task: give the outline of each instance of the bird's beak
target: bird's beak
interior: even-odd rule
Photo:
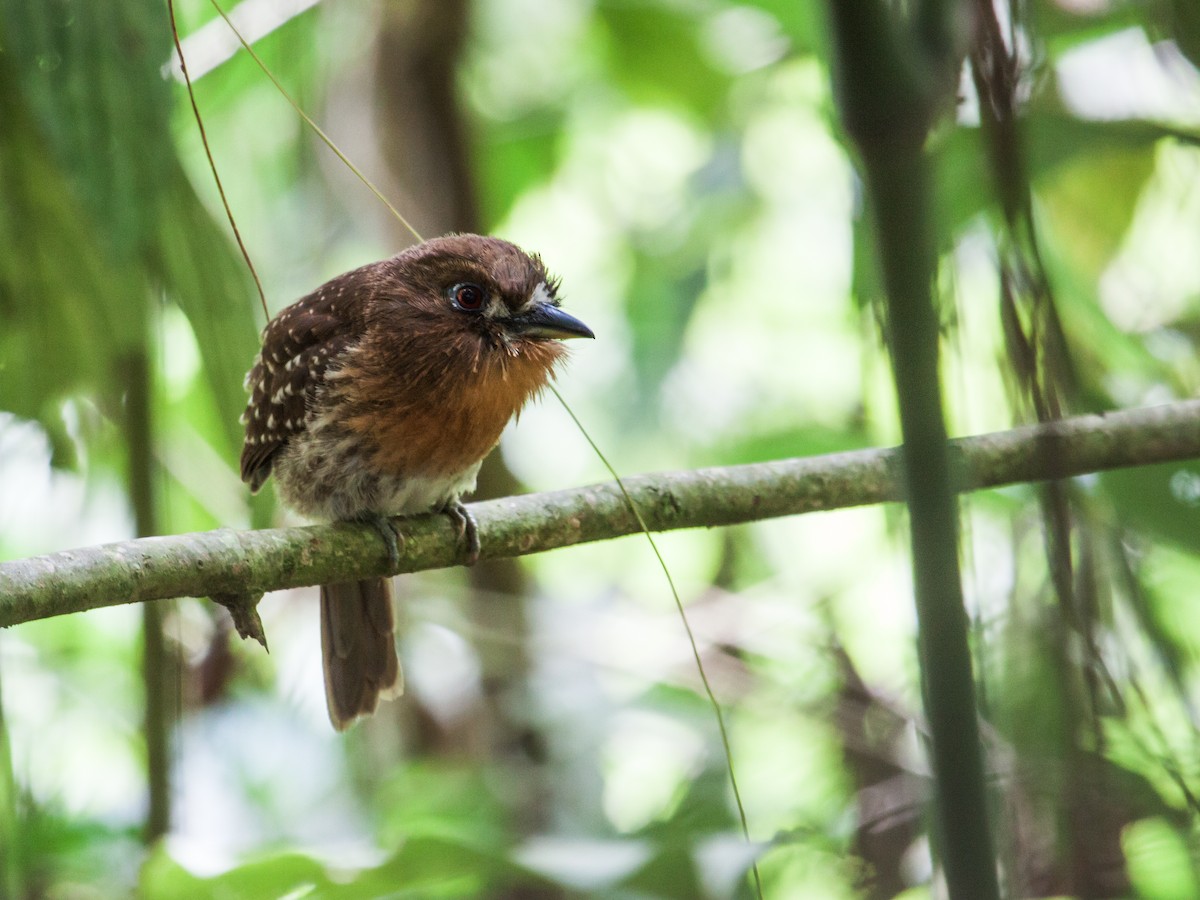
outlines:
[[[526,310],[510,318],[507,323],[508,328],[516,334],[526,338],[546,339],[595,338],[594,333],[586,324],[553,304],[546,302],[539,302],[532,305]]]

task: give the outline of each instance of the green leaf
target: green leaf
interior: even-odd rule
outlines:
[[[19,0],[0,0],[0,27],[20,81],[20,93],[26,98],[55,158],[70,175],[77,194],[103,227],[90,236],[106,244],[119,264],[129,263],[154,225],[152,200],[163,181],[174,154],[169,125],[170,88],[160,71],[172,45],[161,6],[156,0],[112,0],[106,3],[74,3],[58,0],[30,4]]]
[[[478,143],[474,161],[479,173],[481,215],[485,231],[491,229],[505,217],[517,199],[532,188],[545,182],[550,178],[559,160],[559,146],[565,117],[559,110],[502,122],[481,120],[482,138]]]
[[[239,418],[247,400],[241,383],[259,348],[255,303],[245,263],[200,203],[181,168],[174,166],[157,208],[159,212],[154,242],[148,249],[147,268],[185,312],[196,338],[207,378],[219,412],[224,448],[231,459],[241,445],[242,431]]]
[[[554,880],[517,861],[508,848],[482,846],[467,841],[431,836],[413,836],[406,839],[396,853],[381,866],[364,872],[329,895],[343,900],[369,900],[383,896],[421,900],[425,898],[451,898],[498,895],[517,896],[538,896],[556,884]]]
[[[687,326],[705,285],[707,276],[701,260],[670,259],[639,252],[635,257],[633,286],[629,292],[626,313],[633,340],[633,357],[638,383],[638,397],[642,402],[641,413],[653,413],[658,386],[678,360]]]
[[[1200,896],[1200,876],[1193,861],[1186,838],[1162,818],[1151,818],[1136,822],[1126,828],[1121,841],[1131,882],[1139,897],[1145,900],[1172,900],[1179,898]]]
[[[981,131],[977,128],[957,127],[935,145],[936,200],[942,229],[949,234],[956,234],[979,214],[995,205],[996,197]],[[874,259],[866,261],[874,264]]]
[[[1139,121],[1082,121],[1044,103],[1028,110],[1021,130],[1029,177],[1038,193],[1052,204],[1056,217],[1067,219],[1081,232],[1080,242],[1092,241],[1090,260],[1115,246],[1129,224],[1138,195],[1153,170],[1154,151],[1159,141],[1172,139],[1194,144],[1198,138],[1196,132]],[[939,207],[943,226],[954,234],[981,213],[996,207],[996,193],[982,129],[962,127],[953,130],[936,144]]]
[[[89,211],[78,202],[70,180],[56,163],[22,99],[6,57],[0,56],[0,157],[0,247],[0,320],[0,408],[43,423],[52,434],[62,428],[58,404],[71,394],[98,392],[111,385],[120,354],[138,343],[145,286],[137,272],[121,266],[93,238],[98,229]]]
[[[429,760],[412,762],[394,770],[377,789],[382,818],[377,832],[384,843],[399,843],[406,835],[419,834],[443,837],[476,844],[493,845],[502,842],[506,833],[505,810],[482,773],[462,763]]]
[[[174,900],[180,898],[219,898],[223,900],[254,900],[284,896],[334,898],[338,900],[373,900],[380,897],[426,899],[477,896],[508,887],[516,897],[524,892],[539,892],[553,886],[555,882],[514,861],[508,852],[441,837],[415,836],[404,839],[398,851],[381,865],[354,873],[341,872],[333,879],[323,864],[307,856],[289,851],[245,863],[211,878],[196,877],[173,860],[162,846],[155,850],[142,868],[139,894],[147,900]]]
[[[713,121],[720,117],[731,80],[730,76],[718,70],[703,53],[701,42],[702,19],[689,7],[650,0],[606,0],[597,6],[597,16],[607,34],[611,77],[637,103],[669,106],[686,109],[704,120]]]
[[[1152,143],[1131,149],[1103,151],[1095,147],[1068,166],[1062,166],[1053,179],[1046,178],[1037,188],[1045,213],[1054,224],[1056,239],[1080,271],[1093,279],[1098,279],[1115,255],[1132,220],[1142,190],[1154,170],[1155,160]]]
[[[181,900],[185,898],[219,898],[223,900],[255,900],[293,895],[299,897],[306,896],[319,889],[328,890],[332,885],[322,866],[310,858],[296,854],[283,854],[269,857],[239,866],[213,878],[200,878],[189,872],[171,858],[163,844],[159,844],[143,865],[139,883],[139,895],[147,900]]]
[[[719,442],[701,463],[714,465],[733,465],[796,457],[815,456],[866,448],[870,446],[870,438],[852,422],[842,427],[785,425],[775,429],[762,429],[744,434],[727,434],[720,437]]]
[[[706,896],[699,879],[690,845],[672,842],[660,844],[650,859],[632,875],[623,881],[621,886],[636,891],[644,891],[646,896],[686,900]]]
[[[1104,473],[1099,481],[1112,502],[1118,521],[1173,543],[1192,552],[1200,551],[1200,461],[1147,466]]]
[[[148,0],[122,0],[113,4],[25,3],[0,0],[0,26],[12,52],[0,74],[0,183],[0,239],[10,251],[0,257],[0,308],[10,326],[0,337],[0,406],[42,422],[54,438],[60,433],[58,402],[70,394],[118,395],[122,388],[117,361],[130,349],[145,344],[151,283],[166,290],[186,312],[195,332],[219,414],[224,453],[233,458],[241,437],[237,419],[245,402],[240,383],[257,349],[255,320],[244,266],[192,191],[176,157],[169,127],[170,91],[160,71],[171,46],[162,8]]]
[[[1110,373],[1119,372],[1126,378],[1137,378],[1147,385],[1164,383],[1174,388],[1173,375],[1168,365],[1149,351],[1142,337],[1118,328],[1099,304],[1094,279],[1086,272],[1079,271],[1060,251],[1056,230],[1046,221],[1040,230],[1042,238],[1040,250],[1054,288],[1056,305],[1070,349],[1073,368],[1080,381],[1080,411],[1096,412],[1112,408]]]
[[[60,886],[73,882],[88,885],[94,896],[127,896],[129,892],[129,874],[113,865],[113,860],[133,858],[140,851],[138,836],[134,829],[115,827],[81,815],[77,809],[68,812],[33,806],[23,792],[19,802],[15,846],[3,850],[13,852],[25,879],[29,893],[20,896],[43,896],[53,892],[45,887],[52,884]]]
[[[793,50],[801,52],[820,52],[826,47],[825,34],[825,24],[820,3],[798,3],[793,0],[750,0],[742,5],[760,9],[770,14],[779,24],[782,30],[793,43]]]
[[[1065,4],[1052,0],[1039,0],[1030,7],[1030,19],[1038,37],[1047,42],[1056,53],[1131,27],[1139,27],[1142,23],[1143,5],[1130,2],[1120,2],[1100,4]]]

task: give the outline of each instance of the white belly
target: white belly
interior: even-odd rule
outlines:
[[[416,474],[409,476],[381,475],[368,468],[355,440],[345,438],[335,439],[327,433],[324,439],[293,440],[280,453],[274,462],[274,470],[280,495],[289,506],[309,517],[330,520],[349,520],[371,515],[414,515],[441,509],[474,489],[481,462],[477,462],[464,471],[447,476],[432,477]]]

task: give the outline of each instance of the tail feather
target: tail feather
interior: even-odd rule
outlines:
[[[338,731],[345,731],[356,719],[372,714],[380,699],[393,699],[404,692],[403,678],[395,647],[395,630],[390,579],[373,578],[364,580],[323,585],[320,590],[321,633],[327,704],[331,722]]]

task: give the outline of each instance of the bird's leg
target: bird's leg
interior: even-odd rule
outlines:
[[[457,498],[448,502],[444,507],[442,511],[450,517],[456,528],[459,543],[466,545],[467,554],[464,563],[469,566],[473,566],[479,559],[481,551],[481,545],[477,521],[471,512]]]
[[[392,518],[381,514],[372,512],[360,517],[363,522],[372,526],[384,541],[388,555],[389,569],[393,571],[398,567],[402,548],[405,543],[405,538]]]

